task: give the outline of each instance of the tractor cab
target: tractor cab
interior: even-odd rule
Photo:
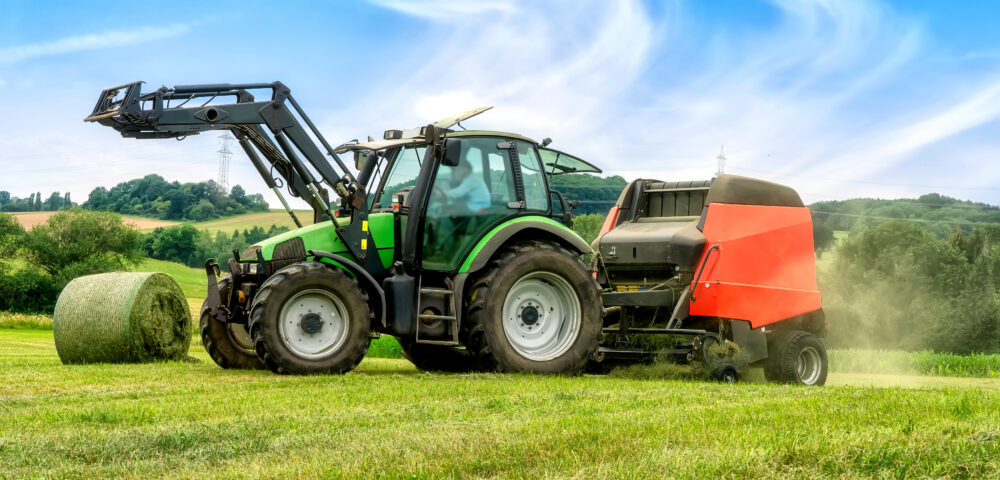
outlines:
[[[340,151],[353,151],[357,165],[369,187],[368,206],[373,214],[391,212],[401,216],[399,233],[402,245],[410,241],[408,224],[414,220],[420,223],[413,233],[420,237],[411,240],[419,246],[419,267],[423,270],[450,272],[457,270],[476,244],[493,229],[506,221],[526,216],[540,216],[551,218],[568,227],[572,226],[572,204],[560,192],[549,189],[549,176],[570,173],[601,173],[600,169],[576,157],[547,147],[551,139],[541,142],[516,134],[491,131],[452,131],[447,128],[490,108],[484,107],[444,119],[434,124],[446,138],[449,151],[439,160],[428,157],[425,129],[389,130],[384,133],[385,140],[346,145]],[[422,192],[415,191],[422,175],[427,179]]]

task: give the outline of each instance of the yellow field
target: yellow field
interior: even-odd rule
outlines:
[[[55,212],[51,211],[45,211],[43,212],[10,212],[21,225],[26,229],[31,229],[35,226],[45,223]],[[121,215],[126,219],[126,223],[131,223],[139,230],[144,232],[149,231],[157,227],[176,225],[180,222],[147,218],[143,217],[127,215]]]

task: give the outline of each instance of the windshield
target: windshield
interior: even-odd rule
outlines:
[[[389,174],[383,183],[382,190],[378,198],[378,208],[391,208],[394,195],[402,189],[414,186],[420,170],[426,147],[422,146],[408,146],[402,148],[394,160]]]
[[[552,175],[556,175],[570,173],[601,173],[602,170],[578,158],[556,150],[543,148],[539,148],[538,150],[545,166],[544,168],[547,174]]]

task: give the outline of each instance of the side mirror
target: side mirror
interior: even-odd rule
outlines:
[[[462,147],[462,140],[455,138],[445,138],[442,144],[443,150],[441,154],[441,164],[450,167],[454,167],[458,165],[461,159]]]

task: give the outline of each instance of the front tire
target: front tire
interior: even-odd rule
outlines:
[[[768,357],[764,368],[765,377],[768,381],[811,386],[820,386],[825,384],[828,373],[828,359],[825,347],[819,338],[808,332],[797,330],[792,330],[774,333],[772,337],[768,339]]]
[[[580,257],[555,244],[546,242],[525,242],[506,248],[493,259],[486,271],[473,282],[468,300],[464,325],[464,344],[475,357],[480,369],[521,372],[577,374],[584,368],[597,349],[602,327],[601,306],[598,287]]]
[[[265,369],[265,365],[259,360],[254,349],[252,340],[246,326],[241,324],[226,324],[213,319],[206,299],[201,309],[199,330],[204,348],[216,364],[225,369]],[[224,299],[228,298],[231,287],[231,277],[227,275],[219,280],[218,285],[220,297]]]
[[[250,330],[257,356],[272,372],[286,374],[344,373],[354,369],[368,352],[372,334],[372,314],[368,305],[368,297],[358,286],[356,281],[337,268],[318,262],[301,262],[282,268],[264,282],[254,299],[250,314]]]

